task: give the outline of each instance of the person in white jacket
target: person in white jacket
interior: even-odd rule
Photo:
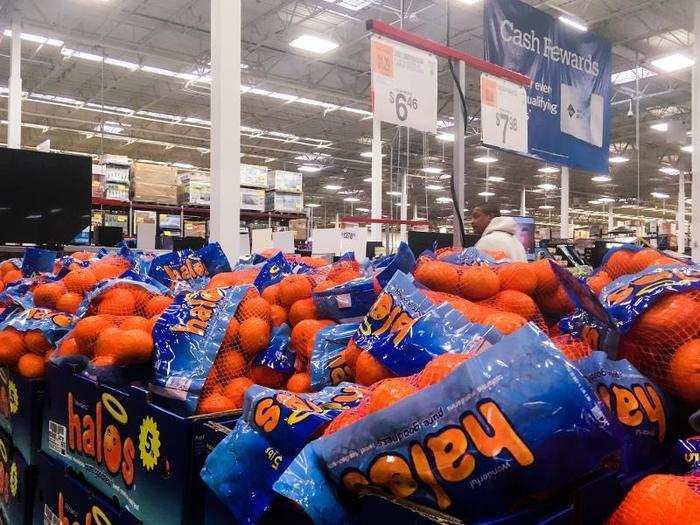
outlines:
[[[485,203],[474,207],[472,214],[472,225],[475,233],[482,235],[475,247],[483,251],[501,251],[512,261],[527,261],[526,253],[522,244],[515,235],[517,226],[513,218],[500,216],[500,208],[493,203]]]

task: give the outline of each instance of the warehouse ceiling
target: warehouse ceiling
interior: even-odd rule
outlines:
[[[0,30],[9,29],[12,13],[21,13],[25,38],[22,45],[23,109],[23,147],[33,147],[48,138],[54,150],[94,154],[111,153],[138,159],[209,169],[209,0],[0,0]],[[322,204],[315,216],[358,213],[370,207],[370,161],[361,154],[370,150],[371,125],[369,99],[369,38],[364,21],[373,18],[400,25],[400,0],[243,0],[242,43],[242,162],[294,170],[304,163],[324,168],[319,173],[305,173],[306,202]],[[612,182],[591,182],[594,174],[572,171],[572,203],[575,222],[605,221],[605,204],[591,204],[602,197],[615,198],[615,213],[673,218],[678,187],[677,176],[659,172],[660,167],[690,170],[690,154],[681,150],[690,128],[691,68],[665,74],[649,64],[655,59],[675,52],[692,53],[692,0],[557,0],[527,2],[555,15],[562,9],[587,22],[589,29],[613,42],[614,73],[642,67],[655,74],[639,81],[639,96],[635,97],[635,81],[616,84],[613,102],[613,154],[630,160],[611,166]],[[487,184],[503,209],[518,210],[521,189],[526,187],[528,210],[544,222],[558,222],[558,189],[543,192],[537,186],[545,181],[559,187],[559,173],[540,174],[543,164],[506,153],[490,153],[499,160],[489,166],[472,161],[484,153],[478,141],[478,73],[468,71],[470,127],[467,155],[467,207],[481,202],[487,175],[505,179]],[[415,131],[408,133],[386,124],[382,128],[385,158],[385,191],[396,191],[408,161],[410,217],[416,204],[418,215],[444,225],[451,212],[447,191],[425,187],[449,185],[437,174],[428,179],[419,169],[428,161],[441,164],[446,174],[451,172],[452,143]],[[451,0],[451,46],[483,56],[482,3]],[[446,1],[405,0],[404,28],[440,42],[446,39]],[[0,34],[0,142],[5,142],[10,39]],[[444,60],[439,61],[439,115],[448,133],[452,107],[452,81]],[[339,47],[319,57],[290,47],[289,43],[305,32],[335,41]],[[398,216],[397,197],[385,196],[384,215]],[[639,160],[637,164],[635,102],[638,97],[640,110]],[[652,129],[650,125],[671,122],[668,133]],[[330,183],[343,187],[341,191],[322,188]],[[669,195],[668,199],[653,198],[652,193]],[[348,196],[360,199],[354,204],[343,200]],[[642,208],[634,207],[639,196]]]

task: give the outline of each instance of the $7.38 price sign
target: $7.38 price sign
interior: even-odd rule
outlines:
[[[485,74],[481,74],[481,118],[482,142],[487,145],[522,153],[528,153],[527,97],[524,88],[506,80]]]
[[[421,131],[435,133],[437,118],[437,61],[434,55],[389,40],[373,37],[371,44],[371,60],[373,107],[374,116],[382,121],[397,125],[410,127]]]

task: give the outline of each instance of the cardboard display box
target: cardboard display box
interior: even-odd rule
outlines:
[[[24,457],[25,461],[31,465],[36,463],[36,458],[41,445],[42,418],[45,387],[45,381],[41,379],[28,379],[5,367],[0,367],[0,425],[10,436],[15,446]]]
[[[80,473],[88,483],[146,523],[162,523],[173,525],[202,523],[203,505],[203,484],[198,475],[206,453],[200,444],[204,439],[204,424],[209,421],[231,420],[236,414],[226,413],[215,416],[180,416],[152,402],[148,391],[135,385],[122,388],[101,384],[69,365],[48,364],[46,371],[46,399],[43,424],[42,451]]]
[[[240,167],[240,185],[249,187],[266,189],[268,184],[268,168],[264,166],[260,166],[241,164]]]
[[[267,189],[281,192],[302,193],[302,184],[303,180],[302,173],[279,170],[276,170],[269,172]]]
[[[275,211],[300,213],[304,211],[303,198],[303,194],[285,193],[281,193],[277,191],[269,191],[266,193],[265,204],[265,211]]]
[[[177,204],[177,169],[173,167],[142,163],[133,163],[131,170],[131,186],[132,200],[142,202],[153,202],[161,204]]]
[[[4,432],[0,431],[0,510],[9,524],[16,525],[30,524],[32,519],[33,498],[37,474],[37,467],[28,465],[25,459],[13,443],[9,435]]]
[[[39,466],[39,478],[34,496],[33,511],[34,525],[72,524],[87,525],[138,525],[142,522],[89,486],[70,473],[64,465],[42,455]]]
[[[210,200],[211,186],[209,177],[204,175],[190,173],[181,175],[177,190],[178,204],[210,205]]]
[[[259,211],[265,211],[265,190],[244,188],[240,188],[241,194],[241,209]]]

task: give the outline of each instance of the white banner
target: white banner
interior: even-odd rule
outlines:
[[[486,74],[481,74],[481,122],[482,142],[487,145],[522,153],[528,153],[527,97],[526,92],[523,87],[509,81]]]
[[[436,133],[437,109],[437,59],[432,54],[385,39],[373,37],[371,41],[371,63],[373,106],[374,117],[393,124],[413,128],[425,132]]]

